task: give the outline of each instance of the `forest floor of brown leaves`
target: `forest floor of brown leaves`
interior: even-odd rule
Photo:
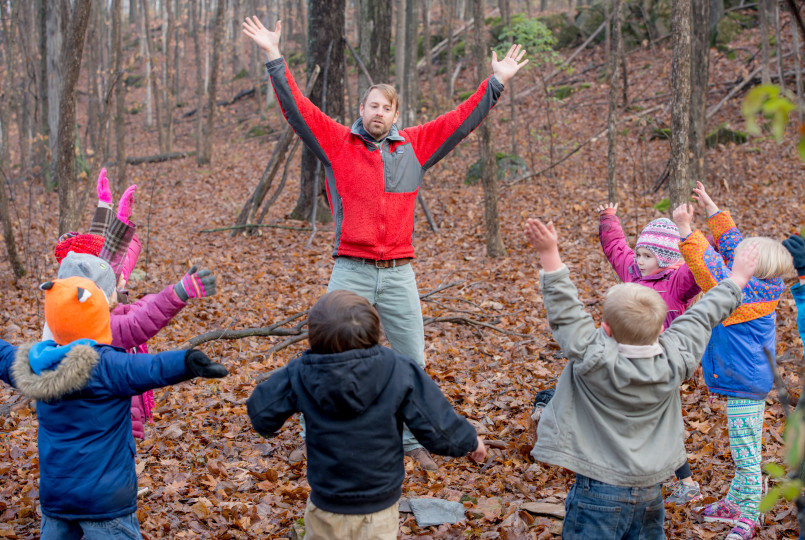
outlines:
[[[423,192],[441,232],[434,235],[418,208],[415,227],[416,269],[421,293],[451,282],[461,282],[423,301],[424,316],[462,315],[497,327],[442,323],[425,326],[427,370],[458,410],[486,430],[485,438],[500,441],[483,466],[461,459],[436,458],[440,470],[425,474],[407,458],[403,496],[468,500],[468,519],[456,525],[420,529],[409,513],[401,518],[401,538],[550,538],[556,534],[555,522],[520,510],[521,503],[548,499],[561,503],[574,477],[571,472],[532,461],[525,422],[535,392],[554,385],[564,363],[548,329],[538,283],[536,258],[520,231],[527,216],[553,220],[560,234],[561,252],[586,305],[599,321],[603,292],[617,281],[598,245],[596,205],[606,201],[606,136],[593,141],[546,176],[500,187],[500,223],[508,254],[496,260],[485,256],[482,187],[462,184],[468,165],[479,157],[474,133],[426,176]],[[333,225],[324,223],[307,249],[308,231],[266,227],[253,237],[200,230],[231,225],[261,173],[283,124],[275,109],[269,112],[269,135],[247,139],[248,130],[260,122],[251,99],[219,109],[212,165],[197,167],[193,158],[129,167],[128,183],[138,183],[135,213],[144,247],[138,266],[148,277],[130,283],[134,297],[157,291],[178,280],[192,263],[211,268],[218,277],[218,293],[209,299],[193,300],[149,346],[152,351],[168,350],[207,330],[266,326],[308,308],[325,292],[332,262]],[[283,338],[253,338],[206,343],[200,348],[229,367],[231,375],[223,380],[198,380],[157,391],[154,422],[146,427],[146,440],[137,442],[139,483],[151,490],[139,503],[138,515],[145,538],[274,538],[287,536],[294,521],[302,517],[308,491],[304,464],[289,464],[288,455],[299,442],[297,420],[292,418],[275,438],[264,440],[252,430],[244,405],[259,375],[283,365],[305,348],[303,341],[272,355],[267,352]],[[802,164],[796,158],[791,135],[782,145],[764,137],[739,145],[720,145],[707,151],[709,192],[721,207],[730,210],[743,233],[782,239],[805,223]],[[637,117],[618,126],[620,213],[630,242],[649,220],[662,215],[651,207],[665,195],[645,193],[666,166],[669,142],[644,138],[656,126],[669,124],[671,50],[642,48],[628,53],[630,108],[622,114]],[[36,286],[57,273],[52,251],[57,237],[57,194],[43,192],[40,185],[14,184],[12,210],[28,275],[15,284],[4,254],[0,267],[0,337],[16,344],[39,339],[43,320],[42,296]],[[36,538],[39,529],[36,415],[14,390],[0,389],[0,538]],[[732,475],[723,399],[709,394],[699,372],[682,387],[688,460],[708,500],[724,496]],[[556,160],[605,127],[607,85],[601,69],[583,70],[603,62],[601,47],[586,52],[574,62],[578,74],[558,77],[575,80],[571,97],[551,103]],[[538,90],[520,99],[517,108],[516,150],[536,171],[548,165],[549,141],[544,100]],[[802,354],[793,299],[786,292],[778,310],[778,358],[787,387],[798,395]],[[668,508],[665,529],[669,538],[722,538],[728,526],[700,523],[689,507]],[[733,60],[713,49],[709,105],[717,103],[729,90],[728,83],[749,72],[742,52]],[[763,460],[782,462],[782,411],[774,390],[767,399]],[[759,538],[795,538],[797,530],[793,504],[779,503],[767,516]],[[155,131],[143,129],[142,114],[128,116],[128,155],[157,154]],[[489,117],[498,151],[510,152],[510,120],[507,95]],[[307,224],[286,219],[297,198],[298,182],[291,181],[265,222],[295,228]],[[736,98],[707,123],[711,129],[723,122],[741,129],[740,102]],[[191,118],[178,123],[176,150],[193,149]],[[536,84],[534,72],[524,72],[514,80],[518,93]],[[218,95],[233,96],[249,83],[226,81]],[[747,30],[739,44],[754,52],[757,35]],[[429,96],[444,95],[440,80],[423,84]],[[94,200],[94,169],[84,223],[88,225]],[[466,73],[457,85],[457,93],[475,87]],[[422,113],[434,116],[438,104],[426,97]],[[80,123],[86,107],[86,96],[79,96]],[[291,165],[290,178],[297,178],[298,158]]]

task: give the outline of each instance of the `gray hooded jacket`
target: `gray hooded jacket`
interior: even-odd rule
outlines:
[[[741,291],[732,280],[723,281],[677,319],[660,336],[655,355],[642,358],[630,358],[621,353],[617,342],[595,326],[592,317],[583,309],[576,288],[570,280],[567,266],[552,272],[540,272],[544,304],[554,337],[569,360],[559,379],[555,395],[543,412],[538,428],[538,441],[531,453],[536,460],[563,467],[601,482],[619,486],[648,487],[667,479],[685,461],[684,436],[679,385],[694,374],[709,340],[712,328],[729,316],[741,303]]]

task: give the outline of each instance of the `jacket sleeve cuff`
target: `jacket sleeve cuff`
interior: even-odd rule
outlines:
[[[715,241],[718,242],[719,237],[731,229],[735,228],[736,226],[731,216],[729,211],[721,211],[707,218],[706,222],[708,227],[712,233]]]
[[[266,69],[270,72],[277,71],[282,65],[284,68],[285,60],[283,55],[278,58],[267,62],[265,64]]]
[[[498,94],[502,93],[506,86],[493,75],[489,77],[489,86],[496,90]]]

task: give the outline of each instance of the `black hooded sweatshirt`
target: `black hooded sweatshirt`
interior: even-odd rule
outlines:
[[[432,453],[457,457],[473,451],[477,448],[476,431],[466,420],[455,412],[435,382],[413,361],[377,344],[369,349],[357,349],[335,354],[314,354],[309,350],[257,386],[247,403],[248,414],[257,432],[266,437],[274,435],[291,415],[302,411],[306,421],[308,465],[307,474],[313,504],[326,511],[343,514],[368,514],[387,508],[399,500],[404,474],[402,424],[406,424],[422,445]]]

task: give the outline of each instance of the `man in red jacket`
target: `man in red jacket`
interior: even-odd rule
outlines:
[[[361,99],[360,116],[350,128],[339,124],[322,112],[301,93],[279,51],[281,27],[279,20],[273,32],[265,28],[256,16],[243,22],[243,32],[266,52],[268,72],[284,116],[296,133],[321,162],[325,172],[328,200],[335,224],[334,267],[327,290],[350,290],[366,298],[377,309],[387,338],[393,350],[412,359],[424,368],[424,327],[415,276],[410,263],[414,256],[412,241],[416,196],[425,172],[447,154],[483,120],[499,98],[505,84],[528,61],[523,59],[525,52],[518,44],[512,47],[500,62],[493,51],[491,66],[493,75],[481,83],[477,91],[456,109],[428,123],[400,130],[395,124],[399,114],[397,92],[385,83],[371,86]],[[405,453],[417,460],[424,469],[433,470],[437,468],[431,457],[406,428],[403,437]],[[301,448],[293,453],[290,460],[301,459]]]

